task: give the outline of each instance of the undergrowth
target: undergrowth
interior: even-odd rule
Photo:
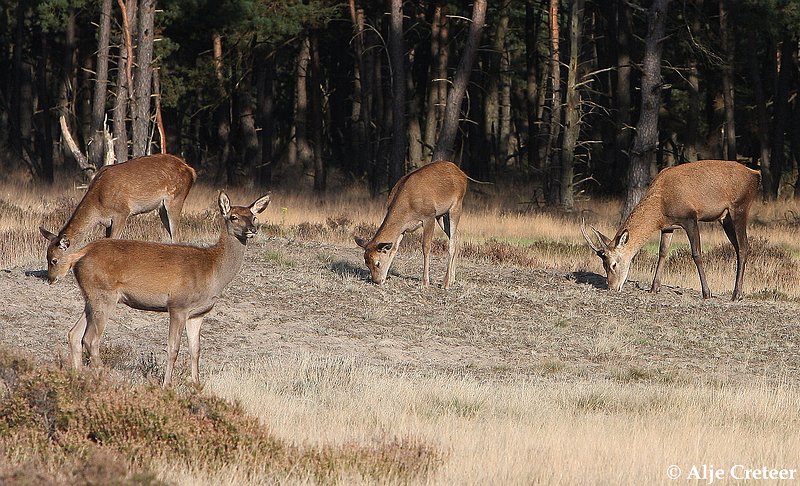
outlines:
[[[40,363],[17,351],[0,347],[0,484],[160,484],[154,461],[207,474],[232,465],[256,482],[291,478],[325,483],[353,477],[372,482],[404,482],[431,474],[443,460],[443,454],[419,439],[394,437],[372,443],[310,446],[290,443],[277,437],[235,403],[231,403],[193,388],[164,390],[153,384],[134,385],[111,378],[100,371],[77,373]]]

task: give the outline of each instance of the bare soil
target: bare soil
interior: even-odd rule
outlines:
[[[259,239],[249,248],[243,269],[202,324],[201,374],[266,358],[303,354],[354,357],[362,361],[418,371],[467,373],[488,379],[543,378],[551,379],[592,378],[632,381],[641,380],[733,382],[800,382],[800,332],[797,303],[749,299],[730,303],[730,289],[715,289],[717,296],[704,302],[697,291],[666,287],[657,295],[646,291],[647,284],[629,281],[621,294],[605,291],[605,277],[592,273],[570,273],[460,260],[456,285],[448,291],[439,287],[444,271],[445,256],[435,256],[432,268],[433,287],[421,288],[421,251],[401,251],[385,286],[370,285],[360,248],[278,238]],[[19,346],[43,360],[62,360],[66,355],[66,333],[82,312],[83,300],[72,275],[50,287],[44,279],[42,264],[0,270],[0,346]],[[156,375],[163,372],[168,321],[166,314],[135,311],[120,304],[106,331],[104,341],[105,360],[113,369]],[[185,337],[177,371],[179,380],[188,375]]]

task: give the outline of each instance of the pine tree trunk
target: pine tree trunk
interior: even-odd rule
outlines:
[[[327,169],[325,164],[324,127],[323,121],[324,117],[323,109],[322,88],[324,81],[322,73],[319,45],[319,31],[315,30],[310,33],[309,39],[311,74],[312,85],[311,90],[311,117],[314,171],[314,190],[319,193],[325,192],[327,184]]]
[[[437,130],[440,125],[446,98],[447,86],[446,82],[447,76],[447,68],[449,60],[449,41],[448,20],[444,12],[446,6],[440,3],[435,5],[431,33],[431,73],[427,101],[425,121],[423,158],[426,162],[430,162],[435,142]]]
[[[117,86],[113,112],[113,130],[114,148],[117,162],[122,162],[128,160],[129,154],[127,121],[131,90],[133,62],[134,62],[133,40],[136,36],[138,25],[138,7],[137,0],[117,0],[122,13],[123,44],[120,48],[117,66]]]
[[[272,177],[276,162],[275,157],[275,139],[276,135],[275,112],[275,89],[276,77],[274,56],[255,62],[256,66],[257,104],[256,121],[259,128],[260,163],[256,172],[256,176],[260,186],[271,185]]]
[[[231,97],[225,83],[225,67],[223,61],[223,48],[221,35],[217,32],[212,32],[212,52],[219,99],[219,105],[216,110],[215,115],[216,135],[218,145],[220,149],[217,171],[215,178],[218,181],[222,179],[222,175],[228,170],[231,157]]]
[[[642,96],[640,114],[633,143],[628,174],[628,185],[622,219],[624,220],[645,194],[650,181],[650,168],[655,162],[658,145],[658,114],[661,104],[661,60],[667,11],[670,0],[654,0],[648,11],[648,28],[645,43],[641,89]]]
[[[562,97],[561,93],[560,58],[559,6],[559,0],[550,0],[549,13],[550,39],[550,86],[551,96],[549,130],[548,139],[544,159],[546,165],[543,182],[546,202],[552,206],[558,204],[560,198],[558,192],[560,186],[556,175],[560,160],[556,152],[556,148],[561,128],[561,121]]]
[[[294,127],[295,125],[295,138],[297,149],[297,162],[302,166],[304,170],[310,167],[312,163],[313,152],[308,140],[308,115],[309,111],[308,88],[308,80],[310,57],[310,41],[307,34],[301,42],[296,65],[295,108]]]
[[[721,45],[724,57],[724,63],[722,67],[722,85],[724,105],[725,120],[724,124],[725,142],[725,158],[729,160],[737,160],[735,115],[734,100],[734,85],[733,81],[734,69],[734,46],[730,39],[730,34],[727,21],[728,17],[728,13],[725,4],[725,0],[719,0],[719,16]]]
[[[574,172],[574,159],[576,146],[580,131],[581,105],[581,96],[577,86],[580,79],[580,52],[582,40],[582,32],[585,0],[572,0],[570,16],[570,58],[566,90],[565,123],[561,154],[560,195],[560,205],[567,210],[572,210],[574,206],[574,190],[573,186]]]
[[[538,124],[540,120],[538,114],[539,96],[539,59],[537,45],[540,21],[540,17],[535,8],[535,0],[526,0],[525,32],[526,52],[526,72],[527,76],[526,95],[527,125],[527,163],[529,170],[539,166],[539,135]]]
[[[132,113],[133,117],[132,128],[133,156],[138,157],[150,153],[149,140],[151,113],[151,107],[150,100],[152,92],[152,70],[154,38],[155,0],[144,0],[139,8],[138,35],[138,43],[136,51],[136,57],[134,81],[134,100]]]
[[[794,67],[793,56],[796,49],[796,43],[789,34],[783,36],[780,52],[778,77],[775,98],[774,123],[770,164],[772,184],[768,195],[768,199],[776,199],[779,194],[785,161],[785,135],[789,113],[789,92],[792,74]]]
[[[632,132],[631,109],[632,105],[631,86],[631,74],[632,70],[630,50],[631,27],[630,8],[623,0],[614,2],[616,9],[617,34],[616,41],[617,52],[616,67],[616,84],[615,97],[616,105],[615,117],[616,133],[615,172],[620,173],[628,168],[629,162],[629,151],[631,146]]]
[[[497,166],[501,157],[500,150],[500,92],[502,88],[502,71],[501,60],[506,55],[505,40],[509,22],[508,11],[508,5],[505,1],[500,7],[500,16],[495,28],[491,50],[488,53],[486,75],[488,79],[484,101],[483,133],[484,137],[485,151],[488,156],[485,162],[488,166]]]
[[[431,160],[453,160],[455,153],[454,148],[461,108],[461,104],[465,95],[472,67],[474,63],[481,38],[486,14],[486,0],[474,0],[472,19],[466,45],[455,74],[452,88],[448,94],[443,123]]]
[[[362,174],[368,171],[369,149],[369,117],[371,110],[368,93],[370,89],[368,73],[369,69],[366,65],[364,25],[364,13],[362,8],[356,8],[354,0],[349,0],[349,7],[354,33],[354,48],[356,60],[354,68],[354,79],[352,111],[351,113],[352,129],[351,139],[353,144],[353,152],[358,172]]]
[[[109,48],[112,0],[102,0],[99,26],[96,73],[91,113],[91,134],[88,146],[89,163],[99,168],[103,165],[105,148],[104,134],[105,126],[105,107],[108,88],[108,78]]]
[[[764,198],[768,198],[771,193],[771,189],[773,185],[770,158],[771,158],[769,136],[769,126],[770,121],[767,113],[766,100],[763,84],[759,57],[755,48],[756,44],[756,33],[752,30],[748,30],[748,42],[750,46],[748,59],[749,71],[753,87],[757,120],[757,134],[759,145],[759,162],[762,179],[762,194]]]
[[[392,75],[392,136],[388,178],[388,187],[390,190],[405,173],[405,168],[407,145],[406,94],[407,75],[403,21],[402,0],[390,0],[390,34],[389,45]]]

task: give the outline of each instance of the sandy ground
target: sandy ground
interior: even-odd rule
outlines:
[[[605,278],[592,273],[573,274],[461,260],[456,285],[448,291],[438,288],[444,273],[444,256],[435,256],[431,275],[437,285],[423,289],[419,284],[422,262],[419,250],[399,253],[388,283],[380,287],[370,284],[360,248],[260,236],[249,249],[241,272],[202,324],[201,373],[271,357],[303,354],[355,357],[366,362],[422,371],[468,373],[489,379],[528,377],[672,380],[800,382],[799,304],[751,299],[729,303],[730,289],[714,289],[716,297],[704,302],[696,291],[666,287],[657,295],[646,292],[646,283],[628,282],[622,294],[605,291]],[[83,300],[72,276],[49,287],[43,278],[42,264],[0,270],[0,345],[18,346],[44,360],[61,360],[66,354],[66,333],[83,309]],[[115,368],[163,373],[167,328],[167,314],[134,311],[120,304],[105,333],[105,355]],[[177,371],[180,380],[188,375],[185,336]]]

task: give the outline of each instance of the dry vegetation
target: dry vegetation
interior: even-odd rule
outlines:
[[[7,269],[0,282],[0,472],[0,484],[184,484],[349,483],[496,484],[661,483],[669,465],[716,464],[800,468],[797,462],[800,350],[796,319],[800,272],[800,211],[793,201],[756,206],[750,228],[752,247],[743,303],[726,303],[733,285],[735,258],[718,224],[701,228],[710,287],[719,299],[701,302],[697,275],[684,237],[678,235],[663,278],[666,288],[658,297],[646,293],[656,259],[657,235],[637,257],[624,293],[607,295],[600,262],[585,245],[578,229],[581,216],[608,234],[616,228],[618,202],[584,202],[585,211],[567,215],[524,205],[525,192],[472,186],[463,220],[463,261],[454,290],[420,289],[419,236],[405,238],[393,277],[383,289],[368,285],[351,235],[372,233],[383,218],[383,204],[354,191],[317,196],[276,191],[244,270],[203,326],[202,392],[182,385],[169,392],[158,389],[167,330],[162,316],[120,309],[102,350],[110,371],[75,374],[63,370],[63,339],[82,302],[72,279],[50,288],[35,277],[43,265],[45,245],[37,226],[60,229],[82,193],[66,187],[47,189],[0,185],[0,268]],[[195,243],[216,240],[216,189],[195,186],[184,210],[184,239]],[[166,239],[154,213],[131,219],[124,236],[139,239]],[[233,202],[251,200],[260,190],[231,192]],[[441,262],[434,262],[433,282],[441,280]],[[177,372],[186,376],[184,351]]]

